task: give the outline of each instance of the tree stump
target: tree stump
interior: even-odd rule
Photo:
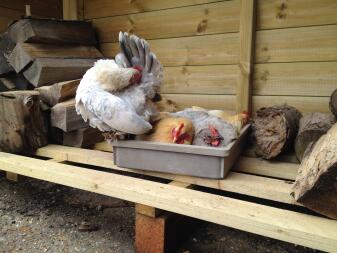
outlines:
[[[46,129],[44,125],[39,103],[39,93],[36,91],[13,91],[11,92],[6,92],[0,93],[0,130],[1,128],[0,137],[0,148],[2,151],[15,153],[28,152],[33,152],[38,148],[47,144],[47,138]]]
[[[254,121],[253,127],[255,142],[255,151],[258,156],[261,156],[266,159],[271,159],[277,156],[286,150],[293,142],[296,136],[298,130],[299,120],[302,116],[300,112],[296,108],[285,105],[280,106],[276,106],[258,109],[256,117]]]
[[[329,104],[331,112],[333,113],[336,118],[337,118],[337,88],[332,94],[330,98],[330,100]]]
[[[294,184],[292,195],[295,199],[297,201],[307,207],[317,212],[332,218],[337,219],[337,124],[334,124],[333,127],[314,144],[309,146],[306,152],[299,168],[298,175]]]
[[[297,136],[295,140],[295,151],[297,159],[302,162],[303,155],[306,149],[310,143],[314,143],[324,134],[329,130],[336,121],[334,115],[330,113],[321,113],[317,112],[315,113],[311,113],[304,116],[300,119],[299,126],[299,130]]]

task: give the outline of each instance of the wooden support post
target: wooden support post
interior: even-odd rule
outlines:
[[[20,178],[21,178],[21,176],[15,173],[10,172],[6,172],[6,176],[7,180],[14,182],[19,182]]]
[[[195,220],[189,217],[167,212],[153,207],[140,204],[136,204],[136,217],[135,228],[136,234],[135,241],[136,253],[154,253],[173,252],[178,244],[192,231],[196,224]],[[184,188],[189,188],[191,185],[187,183],[173,181],[169,184]]]
[[[237,97],[236,108],[238,113],[244,111],[251,112],[251,99],[252,73],[254,61],[254,52],[255,32],[256,0],[241,0],[240,19],[240,38],[239,67],[239,73],[237,87]]]
[[[63,19],[66,20],[77,20],[78,18],[77,4],[77,0],[63,0]]]

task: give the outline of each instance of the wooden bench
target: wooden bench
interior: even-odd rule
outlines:
[[[100,143],[95,146],[95,150],[75,148],[56,145],[49,145],[36,151],[37,158],[26,157],[7,153],[0,153],[0,169],[8,172],[64,185],[130,201],[147,206],[150,216],[156,217],[155,208],[211,222],[277,239],[329,252],[337,252],[337,221],[332,220],[318,216],[296,203],[290,195],[291,187],[297,171],[298,164],[286,162],[268,162],[249,157],[241,157],[227,178],[222,180],[215,180],[185,176],[120,168],[114,165],[110,146],[104,143]],[[206,187],[202,189],[214,189],[221,190],[217,193],[208,193],[207,190],[191,189],[190,185]],[[171,184],[159,182],[158,178],[167,182],[181,182]],[[71,164],[61,163],[62,162],[71,162]],[[137,179],[136,175],[143,175]],[[52,160],[44,160],[48,157]],[[246,199],[241,197],[246,195]]]

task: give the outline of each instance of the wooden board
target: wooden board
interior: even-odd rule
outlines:
[[[166,39],[154,40],[149,41],[151,49],[164,66],[200,65],[227,64],[238,64],[238,33],[229,33],[227,34],[223,34],[202,36],[186,37]],[[101,50],[105,57],[114,57],[119,51],[119,47],[117,43],[103,43],[101,46]]]
[[[52,127],[56,127],[66,132],[72,131],[88,127],[88,123],[84,122],[81,116],[76,113],[75,105],[75,101],[76,100],[72,99],[58,104],[51,108],[51,125]]]
[[[35,87],[39,87],[45,85],[50,85],[54,83],[69,80],[77,79],[82,77],[88,69],[92,67],[97,59],[66,59],[44,58],[40,58],[35,60],[31,66],[22,73],[28,81],[29,80]]]
[[[257,7],[257,29],[270,29],[275,28],[307,26],[319,25],[336,24],[337,22],[337,4],[335,0],[301,0],[289,1],[275,0],[269,1],[259,0]]]
[[[299,98],[295,96],[253,96],[253,111],[259,108],[276,104],[280,105],[286,103],[297,108],[302,112],[329,112],[329,97],[303,97],[303,96]],[[236,97],[233,95],[208,95],[186,94],[162,94],[162,96],[173,101],[177,103],[180,108],[185,108],[193,106],[197,106],[204,107],[210,109],[235,110],[235,105]]]
[[[48,105],[53,106],[59,103],[75,97],[77,88],[79,84],[81,79],[75,79],[77,80],[66,81],[54,84],[49,86],[44,86],[36,89],[39,91],[41,100],[47,103]]]
[[[267,164],[259,163],[257,159],[249,158],[241,158],[242,163],[238,163],[235,169],[238,172],[231,172],[225,179],[219,180],[209,179],[187,176],[162,173],[130,169],[117,167],[113,162],[111,153],[67,147],[55,145],[51,145],[37,150],[36,154],[40,156],[52,158],[63,159],[74,162],[93,165],[111,169],[124,171],[172,180],[226,191],[235,192],[246,195],[287,203],[295,204],[290,194],[292,183],[289,179],[283,180],[274,179],[237,173],[242,171],[261,175],[265,172],[270,175],[277,176],[281,174],[280,170],[284,170],[283,178],[288,177],[295,178],[298,165],[289,164],[289,168],[285,166],[289,163],[271,163]]]
[[[303,96],[329,96],[337,86],[337,62],[300,62],[296,63],[280,63],[256,64],[254,67],[254,76],[253,95],[276,95]],[[301,98],[297,99],[301,101]]]
[[[9,62],[17,72],[22,71],[27,65],[33,61],[38,58],[58,58],[62,59],[79,58],[79,59],[88,58],[96,59],[102,57],[102,55],[95,47],[91,46],[56,45],[48,44],[36,44],[22,43],[18,43],[12,52],[9,58]]]
[[[19,43],[25,42],[28,43],[32,43],[65,44],[92,45],[96,45],[97,42],[94,30],[91,23],[82,21],[69,21],[49,19],[33,19],[21,19],[11,25],[8,30],[8,34],[14,42]]]
[[[281,209],[266,206],[230,198],[178,187],[121,175],[87,169],[80,167],[45,161],[4,153],[0,153],[0,166],[3,170],[39,179],[101,194],[151,206],[173,212],[212,222],[265,236],[327,251],[334,251],[337,247],[337,221]]]
[[[244,111],[251,113],[252,105],[251,107],[252,74],[254,59],[255,30],[256,0],[241,0],[240,11],[240,32],[239,41],[240,45],[239,56],[239,61],[238,65],[239,69],[237,84],[236,110],[239,114]]]
[[[337,23],[337,15],[336,17],[337,5],[335,0],[303,0],[289,1],[285,2],[280,0],[269,1],[265,1],[258,1],[257,10],[257,29],[269,29],[285,27],[311,26],[316,25],[325,25]],[[187,6],[204,4],[218,1],[213,0],[200,0],[196,1],[192,0],[176,1],[145,0],[138,2],[123,0],[117,2],[108,0],[84,0],[85,18],[88,19],[112,16],[135,13],[144,12],[175,8]],[[239,5],[239,0],[232,0],[233,4]]]
[[[162,91],[164,93],[168,93],[175,94],[173,93],[210,94],[236,94],[236,87],[237,75],[238,69],[236,65],[215,65],[213,66],[193,66],[171,67],[166,67],[164,71],[164,79]]]
[[[20,16],[24,13],[22,13],[19,11],[14,10],[6,8],[0,6],[0,32],[4,32],[7,28],[8,24],[9,24],[14,20],[20,18]]]
[[[84,10],[85,18],[87,19],[119,15],[132,13],[145,12],[156,10],[168,9],[177,7],[181,7],[199,4],[209,3],[213,2],[217,2],[219,0],[186,0],[182,1],[178,0],[165,1],[157,0],[143,0],[140,2],[131,1],[127,0],[121,0],[117,2],[109,0],[84,0]]]
[[[239,28],[239,8],[235,1],[225,1],[221,2],[171,9],[149,12],[96,19],[93,20],[93,24],[97,29],[100,42],[114,42],[118,41],[118,35],[119,31],[125,31],[134,33],[146,39],[165,38],[210,34],[233,32],[238,32]]]
[[[328,25],[326,26],[318,26],[271,30],[259,31],[257,33],[255,54],[256,52],[255,62],[259,63],[274,62],[291,62],[314,61],[337,61],[337,25]]]

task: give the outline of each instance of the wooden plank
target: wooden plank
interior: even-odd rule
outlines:
[[[18,43],[14,49],[9,57],[9,62],[17,72],[22,71],[27,65],[33,61],[38,58],[58,58],[62,59],[79,58],[81,59],[86,58],[90,58],[94,59],[101,58],[102,54],[93,46],[66,45],[40,44]]]
[[[236,85],[238,69],[236,65],[215,65],[213,66],[192,66],[170,67],[166,67],[164,73],[164,80],[163,84],[162,93],[169,93],[173,94],[177,93],[204,94],[236,94]]]
[[[159,209],[149,206],[145,205],[137,203],[136,202],[135,209],[136,214],[141,214],[149,217],[154,218],[158,217],[163,211]],[[186,188],[190,188],[191,186],[191,184],[177,181],[172,181],[168,184],[173,185],[179,187]]]
[[[74,97],[75,97],[77,88],[81,80],[82,79],[76,79],[74,80],[61,82],[48,86],[44,86],[36,89],[39,91],[41,100],[47,103],[48,105],[53,106],[57,104],[58,103],[63,102]]]
[[[149,41],[151,49],[157,56],[164,66],[200,65],[227,64],[238,64],[238,33],[229,33],[227,34],[222,34],[202,36],[187,37],[166,39],[154,40]],[[119,51],[118,43],[103,43],[101,46],[101,50],[105,57],[114,57]]]
[[[319,26],[295,28],[258,31],[257,34],[256,41],[255,62],[259,63],[274,62],[291,62],[314,61],[337,61],[337,25],[328,25],[326,26]]]
[[[76,20],[78,19],[77,2],[76,0],[64,0],[62,1],[63,5],[63,19],[66,20]]]
[[[241,0],[240,15],[240,31],[239,44],[240,42],[239,61],[238,65],[239,67],[239,71],[237,84],[236,109],[237,112],[240,113],[244,111],[251,112],[251,100],[252,72],[254,61],[255,28],[256,2],[255,0]]]
[[[118,167],[113,163],[112,154],[107,152],[79,149],[54,145],[50,145],[36,151],[36,155],[52,158],[65,159],[69,161],[97,166],[151,176],[177,181],[190,184],[203,186],[216,189],[233,192],[286,203],[295,204],[290,194],[292,184],[287,180],[290,178],[294,180],[298,167],[291,164],[288,166],[284,163],[277,164],[259,163],[257,159],[247,158],[242,158],[243,161],[238,163],[234,169],[238,171],[263,175],[265,174],[286,179],[287,181],[242,174],[243,173],[232,172],[223,180],[219,180],[200,178],[188,176],[176,175],[163,173],[122,168]],[[282,169],[285,171],[282,175]]]
[[[59,82],[66,80],[71,80],[75,79],[82,78],[86,71],[94,65],[94,62],[98,59],[81,59],[73,58],[75,59],[47,58],[39,58],[34,61],[32,65],[25,70],[24,70],[23,74],[27,80],[29,80],[35,87],[39,87],[45,85],[50,85],[54,83]]]
[[[97,44],[97,42],[94,29],[91,23],[82,21],[69,21],[49,19],[40,19],[21,19],[16,22],[9,27],[8,32],[9,35],[12,40],[17,43],[20,42],[33,43],[62,44],[66,44],[89,45],[93,46]]]
[[[147,12],[157,10],[168,9],[177,7],[181,7],[214,2],[216,2],[219,0],[186,0],[182,1],[178,0],[163,1],[159,0],[148,0],[136,1],[122,0],[118,1],[104,0],[84,0],[84,9],[85,19],[89,19],[96,18],[126,14],[143,12]]]
[[[198,106],[209,109],[233,110],[235,110],[235,103],[236,99],[235,95],[206,95],[186,94],[162,94],[163,98],[169,99],[177,103],[178,107],[181,109],[187,108],[193,106]]]
[[[302,62],[298,63],[278,63],[256,64],[254,70],[254,76],[253,95],[278,95],[301,96],[330,96],[333,91],[336,87],[337,79],[337,62]],[[301,101],[301,98],[297,99]]]
[[[153,206],[157,208],[220,224],[253,233],[305,246],[327,251],[334,251],[337,247],[337,221],[281,209],[266,206],[221,196],[196,191],[135,178],[68,165],[39,160],[5,153],[0,153],[0,166],[3,170],[43,180],[122,199],[129,201]]]
[[[25,5],[31,5],[31,9],[33,17],[34,16],[43,16],[48,17],[61,18],[62,11],[61,10],[61,0],[46,0],[42,1],[30,0],[1,0],[0,3],[0,7],[4,7],[18,11],[20,15],[24,15],[25,13]]]
[[[259,0],[257,7],[257,29],[270,29],[277,28],[288,27],[311,26],[316,25],[337,24],[337,2],[334,0],[307,0],[285,1],[278,0],[272,1],[267,1]]]
[[[223,33],[232,32],[238,32],[239,28],[239,10],[236,1],[224,1],[221,2],[171,9],[134,14],[103,18],[93,20],[93,23],[97,30],[100,42],[118,42],[118,31],[125,31],[136,34],[147,39],[167,38],[198,35]]]
[[[308,97],[300,96],[302,97],[290,96],[253,96],[253,111],[254,111],[262,107],[270,106],[273,105],[278,104],[278,105],[286,103],[287,104],[295,107],[302,112],[329,112],[329,108],[328,104],[329,98],[327,97]]]
[[[75,105],[75,101],[76,100],[72,99],[58,104],[51,108],[51,125],[52,127],[56,127],[64,131],[64,132],[68,132],[88,127],[88,123],[83,120],[81,116],[76,113]]]

